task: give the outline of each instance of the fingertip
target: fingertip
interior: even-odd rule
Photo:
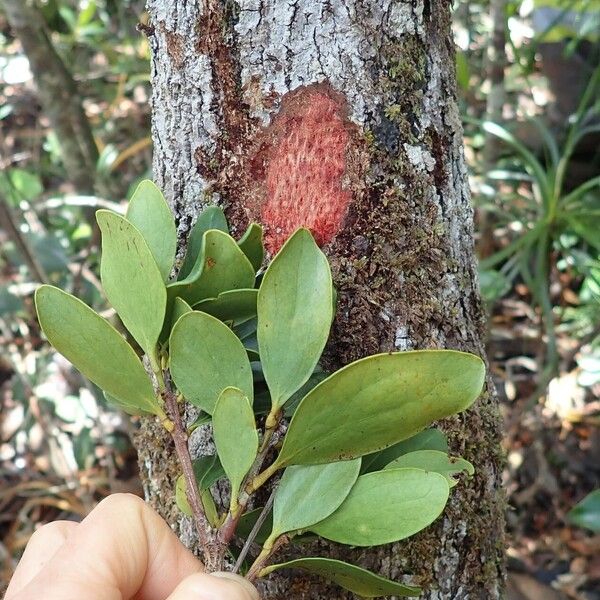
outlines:
[[[259,596],[257,590],[246,580],[238,576],[231,573],[216,573],[210,574],[202,573],[198,573],[188,577],[180,583],[173,593],[169,596],[168,600],[259,600]]]
[[[249,599],[255,600],[259,600],[259,595],[257,590],[253,584],[249,581],[243,577],[237,574],[232,573],[223,571],[224,572],[215,572],[211,574],[211,576],[231,581],[244,588],[248,595]]]

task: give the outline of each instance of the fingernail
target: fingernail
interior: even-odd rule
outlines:
[[[236,574],[229,572],[215,572],[211,573],[211,577],[212,576],[233,581],[243,587],[248,593],[253,600],[260,600],[258,592],[254,586],[246,579]]]

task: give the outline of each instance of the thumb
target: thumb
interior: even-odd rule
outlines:
[[[212,574],[202,573],[197,573],[188,577],[182,581],[168,598],[167,600],[260,600],[256,588],[247,580],[237,575],[226,572],[221,572]]]

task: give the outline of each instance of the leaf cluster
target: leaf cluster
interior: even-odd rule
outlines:
[[[467,409],[482,391],[485,368],[475,355],[447,350],[434,350],[378,354],[355,362],[328,376],[318,367],[334,315],[335,296],[329,264],[308,230],[298,229],[263,271],[262,229],[254,223],[238,242],[229,234],[226,219],[219,207],[209,207],[199,216],[189,236],[186,255],[176,277],[171,276],[175,266],[176,232],[171,213],[159,189],[147,180],[138,187],[124,217],[103,209],[96,214],[102,235],[101,277],[103,288],[132,341],[78,299],[54,287],[42,285],[35,294],[40,324],[50,343],[105,392],[110,401],[131,414],[155,414],[175,436],[182,433],[168,399],[191,403],[200,413],[192,427],[211,425],[217,455],[196,460],[191,474],[185,470],[174,491],[181,510],[188,515],[195,511],[189,483],[194,480],[212,536],[252,579],[282,568],[299,568],[321,575],[364,597],[419,594],[419,589],[391,581],[360,568],[321,556],[267,566],[273,554],[285,543],[299,542],[311,535],[354,546],[373,546],[401,540],[425,528],[443,512],[458,473],[473,474],[473,466],[464,459],[449,456],[446,440],[438,429],[428,429],[433,422]],[[270,501],[263,510],[249,511],[254,493],[274,477]],[[219,480],[229,481],[230,501],[226,511],[216,505],[210,489]],[[241,551],[232,541],[236,530],[250,532]],[[250,567],[244,559],[257,540],[263,545]],[[147,370],[132,342],[147,357]]]

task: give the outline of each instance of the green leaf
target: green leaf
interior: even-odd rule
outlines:
[[[251,223],[243,236],[238,243],[240,247],[251,263],[256,271],[258,271],[262,265],[264,257],[263,234],[263,229],[258,223]]]
[[[166,303],[166,292],[162,276],[152,255],[141,233],[124,218],[108,210],[99,210],[96,214],[102,237],[101,279],[106,296],[119,315],[124,324],[149,357],[155,358],[155,347],[163,325]]]
[[[265,576],[277,570],[288,568],[298,568],[332,581],[360,597],[365,598],[373,598],[387,596],[418,596],[421,592],[420,588],[399,583],[385,578],[357,566],[333,559],[317,557],[311,557],[293,560],[283,563],[271,565],[262,570],[260,575]]]
[[[338,510],[323,521],[310,528],[316,534],[330,540],[349,545],[366,547],[379,545],[405,539],[430,525],[443,511],[449,495],[449,487],[445,477],[435,472],[404,468],[380,471],[360,476],[350,493]]]
[[[388,464],[397,458],[410,452],[415,452],[421,450],[436,450],[446,453],[448,452],[448,443],[445,435],[439,430],[435,428],[431,428],[420,432],[413,436],[405,440],[376,453],[363,457],[362,462],[362,471],[367,472],[381,470]]]
[[[193,469],[197,484],[201,495],[211,487],[215,483],[226,475],[217,455],[210,455],[193,461]],[[183,513],[189,516],[193,515],[187,499],[187,488],[184,475],[180,475],[176,482],[175,498],[178,506]]]
[[[265,377],[270,390],[274,409],[281,406],[309,379],[326,344],[332,319],[333,301],[332,281],[328,262],[307,229],[298,229],[286,243],[268,267],[258,293],[258,342]]]
[[[230,290],[254,287],[255,272],[252,266],[233,238],[224,232],[212,229],[204,233],[203,243],[198,260],[187,278],[167,285],[170,304],[176,296],[183,298],[192,306],[203,300],[218,297],[220,293]]]
[[[177,297],[174,301],[173,308],[171,314],[171,329],[172,329],[181,316],[190,312],[193,310],[186,301],[181,298]]]
[[[194,309],[205,312],[214,316],[222,321],[232,321],[236,325],[246,321],[256,316],[257,312],[257,298],[258,290],[254,289],[238,289],[223,292],[216,298],[211,298],[200,302],[194,306]]]
[[[473,475],[475,470],[472,464],[468,461],[459,457],[450,457],[446,453],[435,450],[419,450],[421,451],[410,452],[401,456],[390,463],[384,469],[405,468],[415,468],[438,473],[444,476],[447,480],[450,487],[454,487],[459,481],[453,475],[463,472],[467,472],[469,476]]]
[[[167,281],[172,270],[176,252],[177,236],[175,224],[171,211],[160,189],[150,180],[143,180],[138,186],[131,198],[125,218],[136,227],[142,235],[146,242],[158,267],[164,281]]]
[[[252,319],[248,321],[234,326],[233,329],[239,339],[243,341],[252,337],[256,337],[257,321],[256,319]]]
[[[284,472],[275,495],[273,513],[273,529],[271,538],[276,538],[285,533],[307,529],[311,526],[323,520],[335,511],[347,497],[358,477],[360,469],[360,458],[352,461],[345,461],[321,465],[303,465],[288,467]]]
[[[247,539],[263,510],[263,506],[251,511],[244,513],[239,520],[236,530],[236,535],[244,539]],[[269,514],[261,526],[258,533],[255,538],[255,542],[259,544],[264,544],[269,537],[272,529],[273,519],[273,514],[271,510]]]
[[[75,366],[81,373],[115,399],[114,403],[131,414],[150,413],[165,417],[154,392],[151,382],[135,352],[120,334],[104,319],[80,300],[52,286],[42,285],[35,292],[35,302],[39,320],[43,331],[51,344]]]
[[[480,394],[485,376],[485,364],[475,355],[449,350],[421,350],[375,355],[355,362],[335,373],[313,388],[301,402],[292,419],[276,464],[279,468],[292,464],[315,464],[358,457],[390,446],[414,435],[435,421],[462,411],[469,407]]]
[[[193,422],[187,426],[188,433],[192,432],[199,427],[206,424],[210,423],[212,419],[210,415],[209,415],[203,411],[199,411],[199,414]]]
[[[193,311],[182,316],[175,325],[170,336],[170,368],[173,379],[177,387],[191,403],[212,415],[216,403],[222,391],[229,386],[239,388],[252,402],[253,394],[253,382],[251,366],[242,343],[228,327],[216,318],[201,312]]]
[[[223,467],[231,483],[231,506],[233,512],[237,507],[237,496],[241,485],[257,454],[259,441],[254,415],[251,404],[247,396],[239,389],[232,387],[228,387],[221,393],[215,406],[212,420],[215,445]]]
[[[199,215],[188,237],[186,255],[178,276],[179,279],[184,279],[189,275],[196,263],[202,247],[204,233],[209,230],[213,229],[228,233],[229,230],[226,218],[221,208],[217,206],[209,206]]]
[[[569,511],[568,516],[569,521],[576,525],[590,530],[596,533],[600,533],[600,488],[589,494],[572,509]]]

